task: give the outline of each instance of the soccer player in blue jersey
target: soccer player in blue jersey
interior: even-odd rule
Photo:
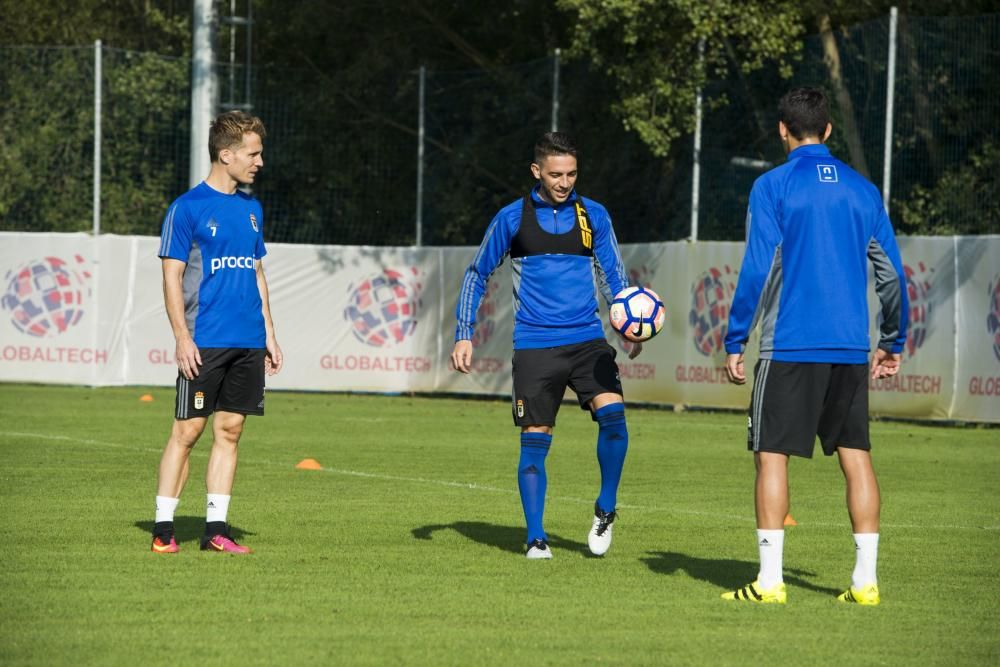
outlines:
[[[262,259],[266,253],[263,238],[263,214],[258,200],[238,190],[238,186],[252,184],[263,165],[262,155],[265,130],[261,119],[236,110],[219,115],[211,125],[209,137],[211,169],[207,179],[174,201],[164,218],[160,248],[166,311],[176,340],[176,360],[179,371],[176,384],[175,420],[160,463],[152,552],[171,553],[179,551],[173,532],[174,513],[188,476],[190,453],[206,426],[209,415],[213,414],[213,442],[206,473],[207,502],[206,527],[200,548],[218,552],[249,553],[249,549],[236,543],[228,533],[227,514],[237,465],[238,445],[247,414],[263,415],[265,378],[280,371],[283,361],[271,317]]]
[[[477,254],[465,273],[456,312],[457,326],[451,361],[456,371],[471,372],[475,315],[491,274],[508,254],[513,268],[515,309],[512,412],[515,425],[521,428],[518,482],[527,528],[527,558],[544,560],[552,557],[542,520],[547,482],[545,460],[551,446],[556,416],[567,386],[575,392],[581,408],[589,410],[598,425],[597,456],[601,471],[601,486],[587,543],[593,554],[602,555],[610,548],[618,488],[628,444],[622,389],[613,349],[605,339],[595,293],[595,280],[607,300],[629,285],[608,212],[602,205],[576,193],[577,150],[567,134],[551,131],[536,142],[531,170],[538,183],[530,193],[500,210],[489,225]],[[642,345],[636,345],[629,357],[639,354]]]
[[[728,379],[739,385],[746,381],[742,354],[752,328],[760,324],[760,356],[755,368],[749,415],[748,447],[754,454],[756,469],[755,499],[760,567],[757,581],[722,595],[723,599],[782,604],[787,598],[782,574],[783,524],[789,508],[787,470],[790,455],[811,458],[818,435],[825,456],[837,455],[847,486],[847,504],[854,535],[856,562],[850,587],[838,597],[841,601],[872,605],[880,603],[876,574],[880,494],[870,455],[868,411],[868,379],[896,375],[907,330],[907,298],[905,276],[891,224],[876,187],[831,154],[824,144],[832,131],[827,96],[818,89],[797,88],[780,99],[778,130],[789,161],[756,179],[750,195],[745,253],[730,313],[726,341]],[[880,339],[869,364],[868,261],[874,265],[875,287],[881,307]]]

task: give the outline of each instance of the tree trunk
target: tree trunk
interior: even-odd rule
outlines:
[[[754,141],[755,146],[762,140],[771,139],[775,136],[776,131],[775,127],[768,127],[764,119],[764,115],[758,107],[750,85],[741,67],[731,42],[728,38],[723,38],[726,53],[732,69],[737,74],[747,102],[751,109],[758,134]]]
[[[933,129],[932,120],[931,102],[928,94],[928,87],[921,75],[921,68],[917,58],[916,41],[909,23],[904,16],[900,16],[899,22],[901,41],[906,58],[909,79],[914,101],[914,132],[924,143],[927,152],[928,162],[931,168],[932,179],[927,179],[927,185],[932,184],[941,174],[941,150]]]
[[[831,29],[829,15],[823,14],[819,20],[820,36],[824,54],[824,61],[827,67],[836,102],[840,110],[852,166],[866,178],[871,179],[855,117],[851,96],[844,83],[839,52],[836,41]]]

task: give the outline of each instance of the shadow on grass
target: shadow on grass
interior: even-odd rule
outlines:
[[[733,590],[756,580],[759,567],[756,562],[727,559],[705,559],[674,552],[648,552],[649,556],[641,559],[654,573],[670,575],[682,569],[692,578],[710,583],[726,590]],[[817,586],[803,577],[815,577],[815,572],[787,568],[782,571],[785,584],[836,596],[841,590]]]
[[[189,541],[199,541],[204,534],[205,526],[205,518],[196,516],[175,516],[174,522],[175,538],[178,544]],[[237,543],[242,537],[255,535],[255,533],[244,530],[234,525],[229,525],[229,534]],[[134,521],[134,526],[149,535],[152,531],[155,521]]]
[[[473,521],[460,521],[449,524],[439,524],[422,526],[411,531],[415,539],[424,540],[432,540],[433,533],[443,530],[453,530],[470,540],[508,552],[522,555],[524,551],[525,527],[503,526]],[[549,532],[549,544],[553,549],[579,552],[587,557],[592,556],[586,544],[562,538]]]

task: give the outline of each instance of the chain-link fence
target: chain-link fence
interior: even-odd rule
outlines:
[[[94,53],[92,48],[3,48],[0,59],[0,156],[0,229],[37,231],[56,230],[85,230],[90,228],[93,193],[93,111]]]
[[[576,135],[581,151],[579,191],[607,204],[622,243],[683,239],[691,234],[693,139],[681,139],[666,158],[655,157],[608,112],[615,88],[604,75],[579,62],[557,64],[550,58],[502,68],[425,72],[422,115],[419,71],[406,71],[347,90],[323,71],[259,66],[252,71],[253,109],[268,125],[264,171],[254,188],[265,209],[267,237],[270,241],[378,245],[414,244],[419,219],[423,244],[476,244],[496,209],[522,195],[533,182],[528,169],[534,139],[553,125],[553,101],[558,102],[557,126]],[[100,50],[101,92],[100,179],[94,179],[95,48],[0,48],[0,230],[84,231],[92,228],[95,183],[99,180],[101,232],[156,235],[167,204],[189,187],[190,62],[107,48]],[[891,215],[901,231],[928,233],[1000,233],[1000,204],[995,175],[1000,167],[1000,103],[997,95],[1000,15],[959,18],[898,18],[891,160]],[[887,18],[807,39],[791,78],[782,78],[774,67],[746,74],[733,62],[728,76],[705,86],[698,215],[699,239],[742,239],[745,207],[753,179],[784,157],[776,135],[776,103],[791,85],[819,85],[831,92],[835,129],[830,148],[883,189],[891,19]],[[424,121],[425,157],[418,166],[420,118]]]

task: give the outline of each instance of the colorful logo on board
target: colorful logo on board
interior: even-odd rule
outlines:
[[[906,281],[907,294],[909,301],[909,319],[906,343],[906,350],[907,356],[912,358],[923,345],[927,338],[934,309],[933,302],[931,296],[934,269],[921,261],[913,265],[903,264]]]
[[[4,277],[5,288],[0,307],[11,319],[12,323],[21,333],[40,338],[50,338],[60,335],[80,322],[91,295],[91,274],[86,260],[81,255],[75,255],[70,260],[54,257],[34,259],[7,271]]]
[[[423,286],[418,282],[419,272],[415,266],[403,271],[388,269],[369,277],[357,284],[352,283],[348,288],[349,295],[348,304],[344,310],[344,318],[350,324],[353,335],[361,342],[372,347],[389,348],[401,343],[414,333],[417,325],[418,312],[421,306],[420,294]]]
[[[695,348],[704,356],[711,356],[716,353],[724,351],[724,342],[727,330],[729,313],[735,290],[735,274],[727,264],[723,268],[712,267],[697,277],[691,288],[691,307],[689,313],[689,323]]]
[[[987,315],[987,328],[992,337],[992,349],[997,360],[1000,361],[1000,274],[997,274],[989,287],[989,311]]]

